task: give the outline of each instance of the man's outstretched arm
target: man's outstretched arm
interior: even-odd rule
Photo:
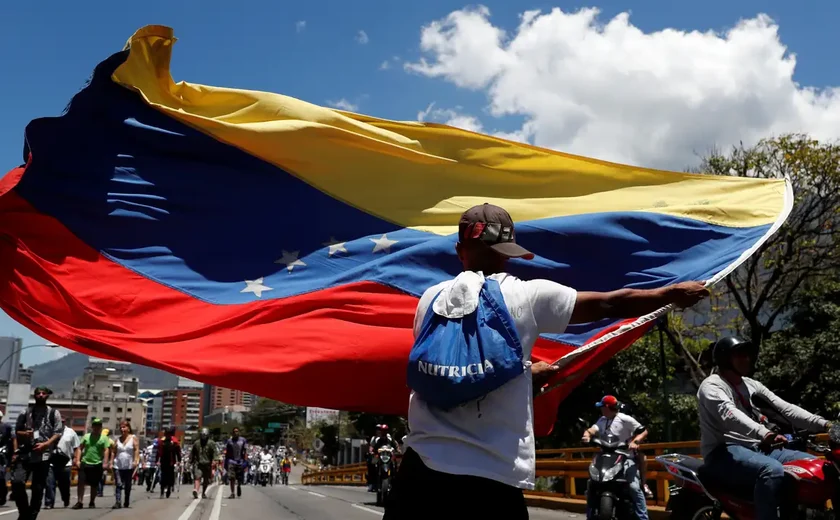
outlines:
[[[672,304],[681,308],[691,307],[709,295],[708,289],[700,282],[684,282],[657,289],[646,290],[634,289],[624,289],[608,292],[578,292],[570,323],[587,323],[609,318],[631,318],[645,315],[667,305]]]

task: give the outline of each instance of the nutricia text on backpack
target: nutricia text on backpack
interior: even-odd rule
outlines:
[[[435,296],[426,313],[420,330],[410,353],[407,374],[408,386],[422,399],[433,406],[447,410],[482,397],[523,373],[523,354],[520,339],[503,297],[499,283],[492,279],[485,279],[479,294],[477,309],[461,318],[449,318],[436,313],[434,309],[434,303],[440,295]]]

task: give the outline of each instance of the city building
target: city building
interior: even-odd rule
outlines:
[[[20,358],[21,350],[23,346],[23,342],[22,338],[12,337],[0,337],[0,362],[6,361],[0,367],[0,381],[11,382],[15,383],[18,379],[18,372],[20,365]]]
[[[163,426],[162,419],[163,390],[155,389],[140,389],[138,396],[140,400],[146,404],[146,433],[147,437],[153,437],[160,433]]]
[[[88,364],[81,377],[76,379],[73,384],[73,395],[97,395],[100,399],[116,395],[129,395],[136,399],[139,393],[139,380],[133,373],[132,364],[127,362],[106,360],[89,356]]]
[[[176,428],[176,436],[182,445],[191,443],[197,439],[203,423],[203,384],[184,378],[179,378],[177,389],[164,390],[162,394],[161,419],[163,426],[172,426]]]
[[[230,406],[226,406],[212,410],[210,413],[204,416],[204,425],[211,427],[218,427],[228,423],[234,423],[243,424],[244,414],[248,412],[248,408],[242,405],[232,405]]]
[[[18,370],[16,380],[15,382],[19,384],[27,384],[31,385],[32,378],[33,374],[33,370],[26,368],[20,363]]]
[[[135,433],[144,438],[147,427],[146,404],[139,399],[139,379],[133,375],[132,363],[90,357],[82,376],[74,380],[71,395],[72,400],[83,400],[88,402],[88,427],[92,418],[101,418],[104,426],[114,432],[118,431],[121,420],[129,420]]]
[[[254,404],[255,396],[252,394],[238,390],[209,385],[204,385],[204,389],[206,393],[204,401],[204,408],[208,413],[213,412],[224,407],[241,406],[247,409],[243,411],[249,411]]]

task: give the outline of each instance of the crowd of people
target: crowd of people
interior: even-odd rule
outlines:
[[[112,435],[99,418],[92,418],[90,431],[81,436],[65,423],[58,410],[49,406],[48,399],[52,392],[49,388],[39,387],[34,390],[35,404],[19,416],[14,426],[2,423],[0,433],[0,505],[5,504],[8,491],[5,479],[7,467],[12,481],[11,492],[21,519],[35,520],[41,509],[53,509],[59,497],[65,508],[71,508],[71,485],[73,469],[77,469],[77,493],[72,509],[85,508],[85,497],[89,493],[88,508],[97,508],[96,499],[104,496],[108,474],[114,487],[113,509],[129,508],[134,485],[152,494],[159,485],[161,499],[169,498],[180,484],[193,484],[193,498],[206,498],[207,488],[213,483],[230,486],[230,499],[241,497],[243,485],[255,483],[255,466],[261,461],[269,462],[272,473],[271,483],[288,482],[281,473],[290,474],[294,456],[292,449],[285,446],[253,446],[234,428],[231,437],[223,442],[211,440],[208,428],[201,429],[198,440],[188,446],[182,446],[173,427],[166,428],[144,446],[128,421],[122,421],[116,434]],[[26,484],[31,481],[31,492],[27,493]]]

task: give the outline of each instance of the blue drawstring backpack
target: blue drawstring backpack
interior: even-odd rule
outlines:
[[[475,311],[461,318],[447,318],[434,312],[434,303],[440,295],[435,296],[427,311],[421,328],[410,353],[407,374],[407,385],[422,399],[433,406],[446,410],[477,399],[498,388],[524,372],[523,355],[520,339],[504,301],[499,282],[486,278],[479,294],[478,306]]]

